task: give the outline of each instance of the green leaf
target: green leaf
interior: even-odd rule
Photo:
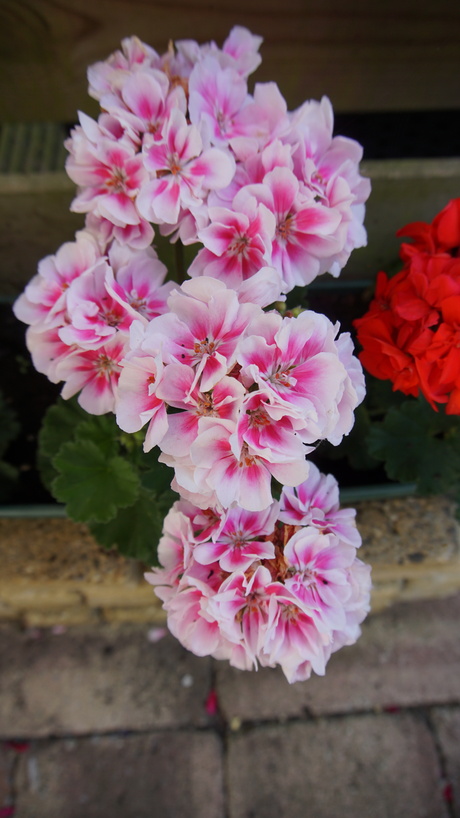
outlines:
[[[115,517],[106,524],[96,523],[90,523],[90,530],[101,545],[109,549],[115,547],[124,555],[141,561],[148,565],[158,564],[157,551],[159,540],[161,536],[164,516],[170,503],[171,497],[163,495],[159,497],[153,492],[141,488],[138,498],[133,505],[125,509],[119,509]]]
[[[47,488],[51,490],[53,480],[57,477],[57,472],[52,463],[52,459],[59,451],[62,445],[73,440],[78,425],[87,419],[88,415],[79,405],[75,399],[65,401],[59,397],[55,404],[48,409],[44,416],[38,438],[37,463],[42,481]]]
[[[120,456],[107,457],[92,440],[79,440],[64,444],[53,460],[53,465],[60,474],[52,482],[52,492],[58,501],[66,503],[69,516],[77,521],[106,522],[114,517],[118,509],[132,505],[138,497],[140,485],[138,475],[131,464]]]
[[[141,480],[144,487],[155,492],[159,495],[165,492],[169,491],[171,482],[174,475],[173,470],[167,465],[158,462],[158,448],[155,453],[151,452],[146,455],[142,465],[146,469],[141,471]]]
[[[120,432],[113,414],[101,415],[103,416],[86,415],[86,419],[77,425],[75,432],[75,439],[81,441],[93,441],[101,451],[107,457],[115,456],[119,451],[118,439]]]
[[[369,409],[370,413],[374,416],[379,413],[382,415],[395,405],[397,407],[407,400],[405,396],[400,390],[393,390],[392,381],[378,379],[366,373],[366,397],[365,402]]]
[[[382,423],[374,425],[369,434],[369,449],[372,455],[384,461],[386,473],[390,478],[403,482],[417,482],[418,491],[425,494],[450,492],[455,484],[460,483],[460,437],[459,420],[442,412],[434,412],[426,402],[420,399],[406,401],[398,408],[390,409]]]
[[[332,460],[335,460],[346,457],[348,462],[353,469],[362,470],[367,470],[376,468],[379,464],[377,460],[370,454],[367,445],[367,437],[371,424],[367,410],[364,405],[360,405],[355,412],[355,423],[349,435],[344,437],[341,443],[335,447],[328,443],[322,446],[322,453]]]
[[[73,439],[78,424],[88,419],[88,413],[81,408],[75,399],[65,401],[59,397],[55,404],[48,409],[44,417],[39,436],[39,445],[41,453],[51,458],[57,454],[62,444]]]

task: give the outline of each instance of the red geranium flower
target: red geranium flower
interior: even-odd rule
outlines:
[[[392,380],[394,390],[399,390],[408,395],[416,396],[421,392],[436,411],[438,404],[446,404],[446,414],[460,414],[460,198],[451,201],[431,223],[416,222],[408,225],[396,234],[412,237],[412,244],[402,244],[400,255],[404,263],[402,270],[390,279],[382,271],[377,275],[375,295],[366,314],[354,322],[362,351],[359,356],[362,364],[374,377]]]

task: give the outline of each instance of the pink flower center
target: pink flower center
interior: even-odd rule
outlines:
[[[277,238],[283,242],[288,242],[294,226],[294,215],[290,214],[283,220],[279,221],[276,227],[276,234]]]
[[[209,341],[208,337],[205,337],[205,339],[199,342],[194,342],[194,351],[196,355],[211,355],[215,352],[216,344],[214,341]]]
[[[250,411],[247,413],[249,417],[249,425],[252,427],[261,427],[269,425],[271,423],[271,419],[263,408],[259,408],[256,410]]]
[[[143,315],[147,315],[147,306],[146,299],[139,296],[135,290],[132,290],[129,296],[129,303],[132,308],[136,310]]]
[[[229,247],[229,252],[231,255],[242,256],[247,259],[249,255],[249,238],[246,236],[240,236],[233,241]]]
[[[244,534],[240,529],[229,536],[229,540],[232,546],[236,548],[241,548],[247,544],[247,540],[244,535]]]
[[[179,174],[182,170],[179,157],[175,151],[169,158],[169,165],[170,173],[175,176]]]
[[[278,370],[269,377],[269,381],[275,385],[279,386],[290,387],[294,385],[295,381],[289,376],[288,371]]]
[[[210,392],[201,395],[201,397],[198,401],[196,410],[197,414],[207,416],[218,416],[218,412],[216,412],[214,407],[212,395]]]
[[[105,312],[100,312],[100,317],[108,326],[112,327],[116,327],[121,323],[122,319],[121,315],[118,315],[112,311]]]
[[[301,612],[299,608],[295,604],[291,604],[285,606],[282,613],[284,619],[290,622],[296,622],[298,619]]]
[[[248,467],[254,465],[256,461],[255,457],[249,454],[247,444],[244,444],[241,451],[240,459],[238,464],[239,468]]]
[[[114,360],[110,358],[104,353],[103,353],[98,356],[96,360],[95,367],[99,375],[103,375],[107,377],[117,370],[118,368]]]
[[[116,167],[113,168],[110,176],[105,183],[105,187],[112,193],[119,193],[125,191],[125,186],[127,179],[127,174],[123,168]]]

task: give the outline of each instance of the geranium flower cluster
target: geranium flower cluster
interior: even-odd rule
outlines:
[[[356,639],[369,602],[369,572],[355,559],[359,538],[349,512],[339,512],[337,483],[319,475],[306,457],[322,439],[337,445],[354,425],[354,411],[364,396],[364,377],[349,335],[318,313],[269,309],[297,285],[306,285],[325,270],[337,276],[354,248],[366,243],[362,217],[370,183],[358,174],[362,150],[354,141],[332,135],[333,119],[329,100],[310,101],[291,113],[275,83],[259,84],[250,95],[246,77],[258,66],[261,39],[236,26],[222,47],[179,41],[162,56],[134,37],[123,41],[121,50],[89,69],[90,94],[100,101],[102,112],[96,122],[83,114],[68,141],[67,172],[79,187],[71,209],[86,214],[85,230],[40,263],[38,272],[14,306],[16,316],[29,325],[26,338],[36,368],[63,386],[63,398],[77,394],[82,408],[95,415],[114,412],[120,429],[131,434],[145,428],[144,451],[160,447],[159,460],[175,469],[172,486],[182,497],[167,516],[160,546],[161,568],[150,576],[164,602],[172,632],[193,651],[226,658],[239,667],[280,664],[290,681],[307,678],[312,668],[321,674],[331,651]],[[166,281],[167,270],[151,245],[155,229],[175,242],[200,245],[183,284]]]
[[[397,235],[412,239],[412,243],[403,243],[400,252],[404,267],[391,279],[383,271],[378,274],[374,298],[366,315],[355,321],[359,340],[363,348],[359,357],[365,368],[377,378],[392,380],[394,389],[417,397],[421,392],[435,411],[439,404],[445,404],[446,414],[460,414],[460,198],[451,201],[434,219],[431,224],[419,222],[410,224],[398,231]]]
[[[159,547],[161,567],[145,575],[165,605],[170,631],[188,648],[199,656],[210,655],[220,659],[228,659],[233,666],[242,669],[280,665],[289,682],[307,680],[312,671],[322,676],[331,653],[345,645],[354,643],[361,632],[359,627],[369,607],[370,569],[355,556],[360,539],[354,520],[354,509],[339,509],[337,482],[332,476],[324,477],[312,463],[308,478],[295,489],[284,489],[280,499],[263,512],[248,512],[236,506],[223,511],[209,509],[205,512],[184,500],[176,502],[166,517],[164,531]]]
[[[89,69],[90,94],[98,100],[103,111],[96,122],[83,114],[68,143],[67,173],[80,188],[71,209],[87,214],[87,228],[108,240],[114,239],[140,249],[151,244],[154,224],[161,232],[188,244],[199,241],[203,245],[189,271],[190,276],[209,275],[223,280],[236,290],[263,266],[273,266],[279,274],[281,293],[309,283],[320,273],[327,271],[337,276],[353,249],[365,244],[364,205],[370,190],[369,180],[358,174],[362,150],[355,141],[333,135],[333,114],[329,100],[307,102],[291,113],[275,83],[256,84],[253,95],[248,92],[247,77],[261,62],[258,50],[262,39],[236,26],[220,49],[213,43],[201,46],[191,41],[179,41],[162,56],[134,37],[123,41],[121,51]]]
[[[118,382],[124,357],[129,347],[129,329],[135,317],[146,321],[167,311],[167,297],[174,286],[172,282],[164,283],[167,270],[152,247],[137,250],[113,240],[104,253],[95,237],[87,231],[80,231],[74,241],[63,244],[56,255],[48,256],[39,263],[38,272],[14,304],[15,316],[29,325],[26,338],[35,368],[55,383],[64,382],[62,395],[66,400],[79,392],[79,404],[91,414],[99,415],[114,411]]]
[[[276,312],[264,312],[257,303],[241,303],[236,292],[227,288],[223,282],[206,276],[185,282],[168,297],[168,312],[144,324],[136,320],[131,331],[132,348],[125,358],[118,388],[117,422],[127,432],[139,431],[148,421],[145,450],[157,444],[163,452],[160,459],[175,469],[174,488],[197,505],[230,507],[234,503],[249,511],[262,511],[272,503],[272,477],[284,485],[296,486],[308,476],[308,464],[305,457],[315,442],[326,439],[336,444],[351,430],[354,418],[353,411],[364,396],[363,372],[353,355],[349,334],[336,337],[338,331],[326,317],[308,310],[295,317],[282,317]]]

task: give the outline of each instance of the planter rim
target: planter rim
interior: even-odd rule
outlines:
[[[340,502],[346,504],[369,500],[389,499],[399,497],[405,497],[415,494],[416,483],[408,484],[379,484],[346,488],[340,490]],[[29,505],[6,505],[0,506],[0,518],[62,518],[67,517],[65,506],[61,504],[33,504]]]

